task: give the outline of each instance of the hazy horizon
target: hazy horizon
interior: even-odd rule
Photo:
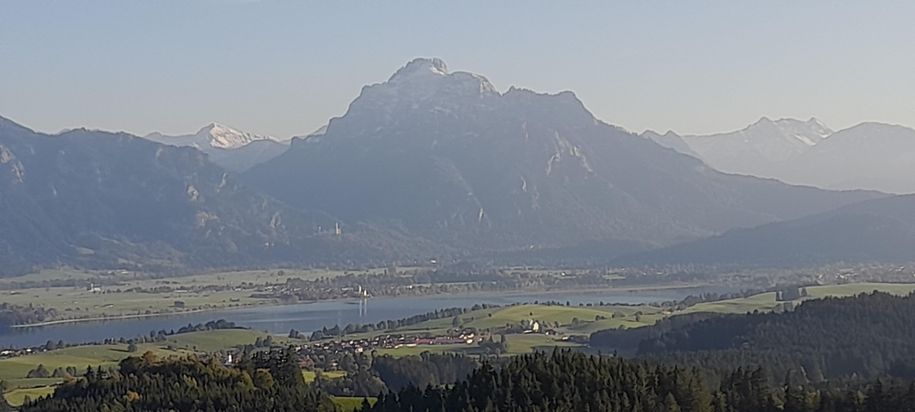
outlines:
[[[500,92],[514,85],[543,92],[573,91],[598,118],[636,132],[673,130],[681,134],[707,134],[741,129],[761,118],[817,118],[837,130],[870,120],[915,127],[915,105],[907,98],[915,92],[915,56],[897,51],[915,38],[907,17],[915,13],[915,4],[881,3],[856,4],[772,2],[751,5],[722,3],[580,4],[573,8],[545,3],[463,3],[459,5],[375,4],[351,10],[344,4],[212,0],[191,2],[135,3],[81,3],[7,2],[0,24],[0,115],[47,133],[77,127],[127,131],[141,136],[153,131],[171,134],[188,134],[213,121],[247,131],[284,138],[310,133],[331,118],[342,114],[364,85],[385,81],[396,69],[415,57],[441,57],[452,71],[467,71],[487,76]]]

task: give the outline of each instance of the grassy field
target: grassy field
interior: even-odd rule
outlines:
[[[573,342],[563,341],[557,337],[540,334],[512,334],[506,335],[507,349],[506,355],[514,355],[530,353],[536,350],[550,350],[555,347],[577,347],[582,345]],[[377,350],[378,355],[388,355],[397,357],[408,356],[417,356],[425,352],[438,353],[456,353],[469,355],[486,353],[476,344],[447,344],[445,345],[426,345],[404,346],[398,348]]]
[[[915,292],[915,284],[862,283],[853,283],[855,284],[834,285],[820,286],[807,288],[809,297],[815,298],[819,298],[831,296],[853,296],[862,293],[869,293],[874,291],[878,291],[898,295],[906,295]]]
[[[584,320],[594,320],[596,316],[607,316],[612,315],[612,311],[585,307],[548,306],[542,305],[517,305],[493,311],[492,316],[480,317],[468,323],[472,326],[483,329],[516,324],[522,320],[537,320],[552,325],[557,322],[563,325],[571,324],[573,319]]]
[[[56,280],[86,280],[99,279],[107,276],[102,273],[93,271],[61,268],[63,269],[47,269],[37,272],[24,275],[0,279],[0,290],[9,288],[11,284],[25,282],[38,282]]]
[[[26,388],[20,388],[12,390],[4,394],[4,396],[9,404],[15,406],[19,406],[25,402],[26,398],[35,399],[52,394],[54,390],[54,386],[40,386],[42,387]]]
[[[77,346],[51,351],[0,360],[0,379],[9,383],[19,382],[19,386],[38,386],[49,383],[48,379],[35,380],[26,379],[27,373],[38,365],[42,363],[50,372],[59,367],[65,368],[71,366],[83,371],[89,366],[114,366],[121,360],[131,355],[136,355],[151,351],[161,357],[186,355],[191,353],[183,349],[169,350],[157,344],[140,344],[136,353],[127,352],[127,345],[97,345]]]
[[[22,377],[14,377],[4,381],[9,388],[28,388],[50,386],[60,383],[61,379],[59,378],[26,378],[24,374]]]
[[[530,304],[518,305],[474,311],[460,315],[461,327],[470,327],[485,330],[520,324],[523,320],[535,320],[546,323],[548,328],[556,328],[554,324],[559,323],[558,331],[579,334],[587,334],[597,330],[622,327],[628,328],[651,325],[664,316],[660,309],[649,306],[554,306]],[[422,322],[399,330],[406,332],[442,332],[453,327],[453,318],[449,317]],[[636,312],[642,312],[637,317]],[[598,317],[607,319],[597,320]]]
[[[373,269],[344,271],[340,270],[306,269],[287,269],[257,270],[207,273],[160,280],[147,280],[136,282],[142,286],[151,286],[160,284],[164,281],[169,282],[175,281],[186,287],[208,285],[219,285],[238,286],[243,283],[270,284],[284,283],[288,278],[300,278],[306,280],[313,280],[324,277],[336,277],[347,273],[358,274],[378,274],[383,273],[385,269]]]
[[[332,401],[337,407],[339,411],[344,412],[350,412],[356,409],[361,408],[363,399],[367,399],[372,406],[376,403],[377,399],[372,397],[367,398],[355,397],[346,397],[332,396]]]
[[[61,268],[63,269],[48,269],[24,275],[7,278],[0,280],[0,289],[5,288],[14,283],[51,281],[56,280],[83,280],[87,281],[112,280],[120,281],[127,285],[147,287],[157,285],[175,283],[186,285],[202,284],[204,285],[213,284],[237,286],[243,283],[282,283],[288,278],[295,277],[310,280],[322,277],[332,277],[341,275],[345,273],[362,274],[382,273],[384,269],[379,268],[359,270],[338,270],[283,268],[255,270],[209,272],[197,274],[156,279],[142,273],[122,271],[95,271]],[[409,271],[420,268],[400,268],[400,270]]]
[[[807,287],[808,297],[802,300],[816,299],[828,297],[847,297],[877,291],[899,295],[906,295],[915,291],[915,284],[862,283],[816,286]],[[720,313],[747,313],[755,310],[764,311],[769,311],[774,309],[783,302],[777,302],[775,292],[754,295],[749,297],[697,304],[679,313],[709,312]]]
[[[577,347],[582,345],[576,343],[558,340],[554,337],[541,334],[521,334],[517,335],[506,335],[508,349],[507,352],[508,355],[514,355],[530,353],[536,350],[551,350],[555,347]]]
[[[766,311],[774,309],[777,303],[775,292],[754,295],[746,298],[741,298],[710,302],[704,302],[690,307],[678,313],[712,312],[713,313],[742,313],[751,312],[755,310]]]
[[[96,271],[61,268],[63,269],[49,269],[24,275],[0,279],[0,290],[8,289],[14,283],[72,280],[100,283],[99,281],[117,281],[128,287],[151,287],[170,284],[187,286],[202,285],[219,285],[238,286],[243,283],[268,284],[284,283],[288,278],[300,278],[306,280],[312,280],[324,277],[333,277],[345,274],[383,274],[386,268],[377,268],[354,270],[346,270],[283,268],[256,270],[228,271],[200,273],[191,275],[162,278],[154,278],[142,273],[122,271]],[[398,272],[412,272],[427,268],[420,266],[413,267],[399,267]]]
[[[2,298],[4,302],[17,305],[26,305],[40,301],[43,307],[56,309],[60,314],[59,319],[71,319],[143,315],[157,313],[172,313],[185,311],[204,310],[274,303],[268,300],[250,298],[251,291],[238,291],[230,290],[222,292],[194,293],[190,292],[184,293],[142,293],[132,292],[110,293],[94,293],[82,288],[70,287],[66,288],[30,289],[4,292]],[[176,301],[184,302],[184,306],[180,308],[175,305]]]
[[[88,367],[114,367],[121,360],[131,355],[136,355],[151,351],[161,357],[188,355],[190,352],[183,350],[169,350],[154,344],[144,344],[138,345],[138,353],[128,353],[126,345],[100,345],[72,347],[30,355],[0,360],[0,380],[4,381],[10,389],[4,395],[12,405],[19,405],[27,394],[34,399],[38,393],[46,394],[53,390],[53,386],[63,381],[59,378],[26,378],[27,373],[39,365],[44,365],[50,372],[57,368],[73,367],[82,372]]]
[[[329,371],[325,372],[321,372],[322,376],[326,379],[338,379],[344,377],[346,374],[342,371]],[[315,371],[303,370],[302,375],[306,383],[309,383],[315,381],[317,374]]]
[[[210,353],[229,349],[249,344],[254,344],[258,337],[264,338],[268,335],[264,332],[245,329],[227,329],[225,330],[220,330],[179,334],[168,338],[165,344],[171,344],[177,348],[200,352]]]
[[[596,320],[592,320],[574,325],[570,325],[560,329],[568,333],[581,334],[589,334],[600,330],[626,328],[626,329],[652,325],[668,315],[657,308],[646,306],[637,308],[628,308],[628,313],[624,310],[619,312],[625,313],[625,317]],[[636,316],[635,312],[641,311],[643,314]]]

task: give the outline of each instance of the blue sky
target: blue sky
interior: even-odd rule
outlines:
[[[283,137],[310,132],[344,111],[363,85],[383,81],[413,56],[442,57],[451,69],[483,73],[502,91],[513,85],[548,92],[571,90],[601,119],[635,131],[672,129],[682,133],[703,133],[739,129],[763,116],[808,118],[814,115],[836,129],[868,120],[915,126],[915,1],[638,1],[624,2],[458,1],[324,2],[227,0],[173,1],[79,1],[0,0],[0,114],[44,132],[82,126],[143,134],[157,129],[169,133],[192,132],[212,120],[259,133]]]

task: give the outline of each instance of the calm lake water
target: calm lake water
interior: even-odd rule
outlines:
[[[383,320],[399,319],[440,309],[456,307],[470,307],[476,304],[493,304],[504,305],[540,301],[569,301],[573,305],[598,302],[636,304],[675,300],[707,292],[723,293],[733,291],[723,288],[696,287],[676,289],[628,291],[594,291],[510,293],[501,294],[489,293],[459,294],[416,297],[386,297],[374,298],[364,301],[325,301],[313,303],[236,309],[157,317],[85,322],[26,328],[13,328],[0,330],[0,348],[34,346],[41,345],[50,340],[56,342],[60,340],[70,343],[98,341],[108,338],[130,338],[146,335],[151,331],[177,329],[188,324],[204,323],[211,320],[224,319],[242,326],[278,334],[286,334],[293,328],[306,334],[326,326],[368,323],[376,323]]]

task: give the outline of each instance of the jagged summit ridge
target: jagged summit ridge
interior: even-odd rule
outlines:
[[[806,121],[788,118],[784,118],[772,120],[764,116],[759,120],[741,131],[745,138],[753,138],[758,140],[769,139],[776,137],[785,138],[790,141],[794,139],[806,146],[813,146],[819,143],[834,133],[833,130],[814,117],[812,117]]]
[[[352,104],[356,106],[361,103],[380,101],[388,105],[403,103],[413,106],[418,105],[423,102],[448,100],[456,96],[479,98],[500,95],[494,86],[483,76],[467,72],[449,72],[445,62],[437,58],[418,58],[411,61],[397,71],[385,82],[364,87],[362,93]]]
[[[583,119],[592,124],[597,121],[572,91],[554,93],[540,93],[526,89],[511,87],[504,93],[500,93],[486,77],[475,73],[460,71],[449,71],[447,64],[439,58],[417,58],[398,69],[387,81],[364,86],[359,96],[351,102],[345,114],[330,120],[324,132],[317,133],[295,140],[313,143],[321,141],[325,135],[344,135],[348,136],[367,135],[361,128],[373,124],[372,129],[393,126],[391,122],[414,121],[431,113],[439,121],[467,121],[482,115],[508,110],[516,114],[520,111],[531,110],[543,111],[558,110],[569,114],[576,119]],[[328,133],[339,127],[345,127],[346,131],[339,130],[335,133]]]
[[[389,82],[403,81],[415,76],[431,75],[444,76],[448,76],[448,69],[446,63],[442,60],[438,58],[416,58],[398,70],[389,78]]]
[[[384,85],[395,86],[406,85],[411,88],[416,88],[417,83],[426,83],[430,85],[439,87],[448,86],[454,87],[465,86],[471,91],[476,89],[480,93],[498,93],[495,88],[487,78],[478,74],[463,71],[449,72],[447,65],[441,58],[417,58],[412,60],[395,72]]]
[[[833,132],[830,128],[815,118],[804,120],[785,118],[773,120],[768,117],[764,117],[740,130],[709,135],[687,135],[682,137],[692,151],[697,154],[709,165],[719,170],[731,173],[748,174],[758,176],[771,177],[770,170],[776,165],[790,160],[805,153],[831,136]]]

